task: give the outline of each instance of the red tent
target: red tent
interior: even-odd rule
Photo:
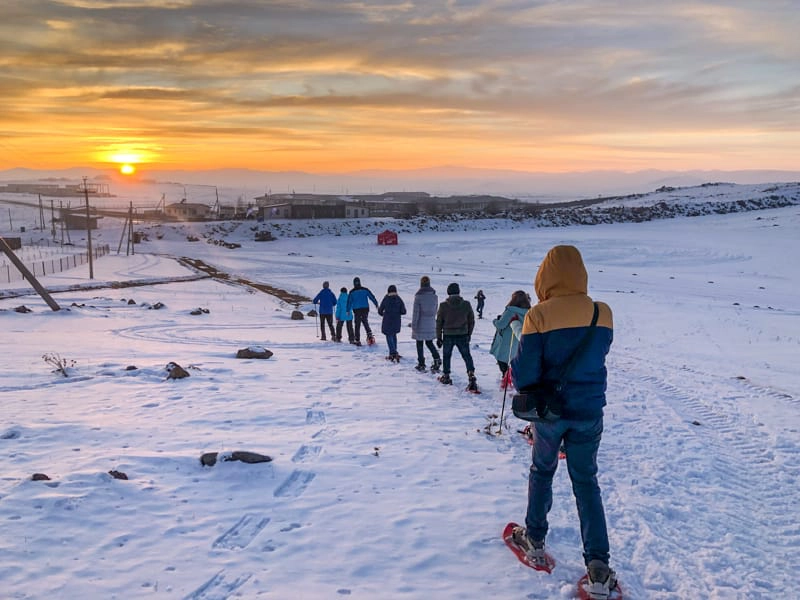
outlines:
[[[385,230],[377,235],[377,241],[378,245],[398,245],[398,237],[397,233],[390,230]]]

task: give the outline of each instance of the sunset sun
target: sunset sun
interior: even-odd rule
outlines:
[[[135,173],[136,169],[134,165],[126,163],[120,166],[120,173],[124,175],[131,175]]]

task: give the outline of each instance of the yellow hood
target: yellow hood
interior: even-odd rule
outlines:
[[[588,288],[588,276],[580,253],[576,247],[569,245],[558,245],[548,251],[537,272],[534,283],[534,288],[540,302],[544,301],[557,296],[563,296],[579,294],[587,294]]]

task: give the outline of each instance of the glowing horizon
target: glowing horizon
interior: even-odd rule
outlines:
[[[1,25],[4,111],[0,115],[0,169],[19,167],[55,169],[79,165],[114,168],[125,162],[141,170],[234,168],[329,173],[374,169],[418,169],[445,165],[555,173],[586,170],[799,169],[800,141],[798,70],[800,47],[794,40],[800,16],[791,6],[722,6],[690,1],[676,6],[617,6],[598,1],[533,3],[528,7],[475,1],[468,6],[339,4],[313,0],[297,7],[289,1],[260,6],[230,1],[223,12],[206,3],[64,1],[14,4],[13,19]]]

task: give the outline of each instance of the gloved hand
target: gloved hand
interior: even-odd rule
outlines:
[[[519,320],[519,316],[518,315],[514,315],[510,320],[510,322],[513,322]]]
[[[442,348],[443,344],[443,339],[441,338],[437,338],[436,343],[436,344],[438,348]]]

